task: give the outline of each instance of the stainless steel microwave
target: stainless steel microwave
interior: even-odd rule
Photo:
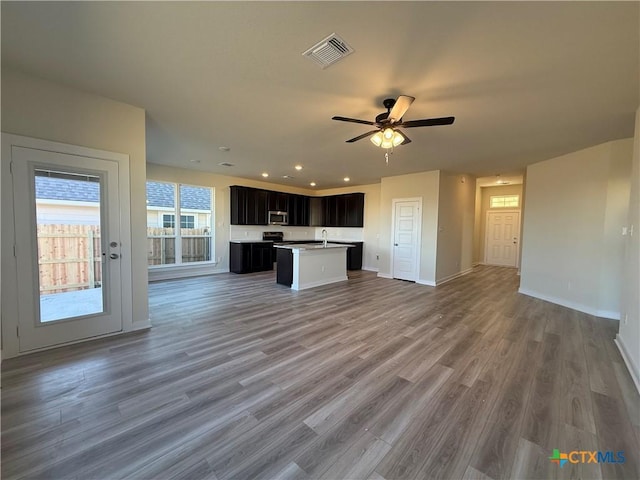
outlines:
[[[280,211],[268,211],[268,224],[273,225],[288,225],[288,213]]]

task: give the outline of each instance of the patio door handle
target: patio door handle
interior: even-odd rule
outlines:
[[[115,253],[111,253],[110,256],[111,259],[115,259],[119,258],[119,255]]]

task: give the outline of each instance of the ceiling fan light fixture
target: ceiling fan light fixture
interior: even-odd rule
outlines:
[[[399,132],[395,130],[393,136],[392,141],[392,145],[395,147],[401,144],[405,141],[405,137]]]
[[[371,137],[371,142],[377,146],[385,149],[389,149],[397,146],[401,144],[405,141],[405,137],[401,133],[390,128],[388,128],[383,131],[378,132]]]

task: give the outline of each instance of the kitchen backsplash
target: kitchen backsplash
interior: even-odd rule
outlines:
[[[363,228],[312,227],[293,227],[272,225],[266,226],[252,226],[230,225],[230,240],[262,240],[262,234],[266,231],[280,231],[284,232],[284,240],[322,240],[322,230],[327,229],[327,237],[329,240],[344,241],[363,241]]]

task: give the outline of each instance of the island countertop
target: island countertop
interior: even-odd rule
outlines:
[[[231,238],[230,243],[273,243],[273,241],[271,240],[265,240],[245,239],[232,239]]]
[[[345,244],[341,244],[329,243],[328,242],[326,246],[321,243],[319,244],[308,243],[306,244],[295,244],[275,245],[276,248],[288,249],[293,250],[318,250],[340,248],[348,248],[355,247],[355,245]]]

